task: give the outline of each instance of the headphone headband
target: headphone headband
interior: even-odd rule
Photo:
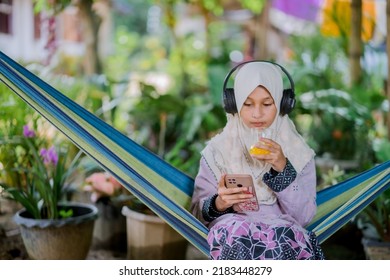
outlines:
[[[294,88],[295,88],[294,82],[291,76],[287,70],[281,65],[275,62],[264,60],[248,60],[250,61],[245,61],[240,63],[231,69],[227,75],[226,75],[223,86],[223,90],[225,91],[228,81],[231,75],[240,67],[246,64],[254,62],[263,62],[272,64],[278,66],[286,75],[289,81],[291,90],[294,92]]]
[[[224,108],[227,113],[233,114],[238,113],[235,99],[234,88],[226,88],[227,84],[230,77],[236,69],[248,63],[257,62],[263,62],[272,64],[277,66],[284,72],[288,79],[290,84],[290,88],[283,90],[283,94],[279,108],[280,110],[280,115],[289,114],[295,106],[295,99],[294,84],[293,80],[291,76],[285,68],[281,65],[275,62],[264,60],[251,60],[249,61],[245,61],[241,63],[232,68],[226,76],[223,85],[223,100]]]

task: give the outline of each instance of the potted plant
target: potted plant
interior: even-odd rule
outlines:
[[[37,114],[28,112],[28,105],[16,95],[10,91],[4,83],[0,83],[0,104],[0,179],[0,183],[9,185],[20,186],[22,178],[15,172],[8,172],[23,159],[23,155],[20,154],[22,142],[17,140],[20,135],[25,123],[25,119],[29,119],[31,123],[36,123],[38,118]],[[0,196],[1,211],[5,211],[5,214],[10,214],[14,213],[21,208],[21,205],[15,201],[10,199],[6,199],[4,196]],[[14,144],[19,141],[18,145]]]
[[[90,198],[92,202],[96,203],[100,213],[94,232],[94,243],[95,248],[109,248],[118,250],[125,244],[127,251],[127,259],[185,259],[187,241],[164,221],[156,215],[143,203],[126,189],[109,173],[101,170],[98,170],[91,173],[85,180],[86,184],[83,188],[83,190],[90,192]],[[122,241],[122,230],[123,228],[126,240]],[[90,166],[88,169],[97,169]],[[120,215],[121,219],[118,216],[118,211]]]
[[[92,247],[96,249],[113,250],[119,253],[123,252],[125,253],[127,248],[126,243],[126,218],[120,213],[123,206],[129,203],[130,193],[112,176],[107,172],[95,167],[93,172],[88,176],[86,177],[85,182],[81,190],[90,194],[89,200],[97,206],[99,213],[99,218],[96,220],[93,235]]]
[[[133,197],[131,204],[126,206],[123,206],[122,213],[126,218],[127,232],[127,258],[141,260],[152,259],[150,260],[163,259],[167,260],[170,259],[185,259],[188,243],[185,238],[181,235],[168,224],[154,213],[135,197]]]
[[[358,218],[358,225],[362,232],[363,236],[362,241],[365,253],[368,259],[390,259],[390,189],[388,189],[367,207],[361,213]]]
[[[59,149],[54,146],[48,147],[49,142],[43,137],[39,137],[33,129],[26,125],[23,129],[23,136],[9,138],[8,144],[17,151],[17,162],[8,163],[3,171],[10,176],[17,177],[19,185],[11,185],[2,181],[3,195],[20,203],[24,207],[14,215],[14,220],[20,227],[21,235],[30,259],[86,259],[90,247],[94,223],[98,213],[97,208],[92,204],[72,203],[66,200],[66,194],[72,188],[71,184],[76,178],[79,156],[70,161],[67,156],[71,153],[71,145],[63,146]]]

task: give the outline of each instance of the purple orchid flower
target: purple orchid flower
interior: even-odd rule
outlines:
[[[47,164],[52,164],[55,166],[58,162],[58,155],[53,145],[52,147],[48,149],[44,149],[44,148],[40,150],[40,154],[44,161],[44,164],[49,165]]]
[[[31,128],[27,125],[24,125],[23,128],[23,133],[24,137],[28,138],[32,138],[36,136],[36,135],[33,129],[29,129]]]

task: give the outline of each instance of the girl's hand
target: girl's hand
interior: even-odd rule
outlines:
[[[242,192],[249,191],[247,187],[243,187],[227,188],[225,184],[225,174],[223,174],[220,179],[218,185],[217,193],[218,195],[215,201],[215,205],[218,211],[224,211],[230,207],[231,207],[236,204],[244,202],[253,197],[253,194],[246,194]]]
[[[287,159],[284,155],[280,145],[274,141],[270,139],[266,138],[262,138],[254,145],[258,148],[264,149],[269,151],[271,153],[267,154],[255,154],[257,155],[252,154],[252,157],[261,160],[265,161],[267,163],[271,164],[272,168],[276,171],[278,172],[282,172],[285,167],[287,163]]]

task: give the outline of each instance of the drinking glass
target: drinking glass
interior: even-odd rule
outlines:
[[[251,137],[253,145],[251,147],[249,152],[253,155],[266,155],[270,153],[270,151],[262,148],[255,147],[255,143],[256,143],[260,141],[260,138],[267,138],[272,139],[273,135],[273,129],[267,128],[252,128],[251,131]]]

